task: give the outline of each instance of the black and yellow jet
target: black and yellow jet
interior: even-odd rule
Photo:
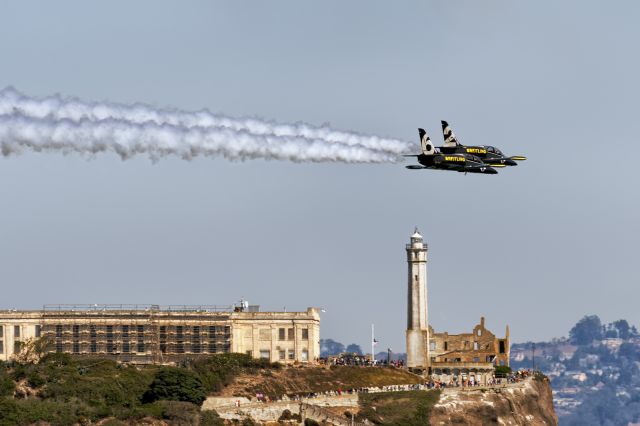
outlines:
[[[420,128],[419,132],[421,143],[422,153],[413,155],[404,155],[408,157],[417,157],[417,160],[420,165],[410,165],[405,167],[408,169],[424,169],[447,170],[469,173],[498,174],[494,167],[505,167],[505,164],[486,164],[478,157],[474,155],[466,153],[456,153],[446,154],[437,152],[425,130]]]
[[[451,154],[466,153],[474,155],[480,158],[483,162],[493,164],[502,164],[508,166],[516,166],[518,161],[526,160],[526,157],[522,156],[516,156],[506,157],[498,148],[491,146],[467,146],[459,143],[448,123],[445,121],[441,121],[444,140],[444,144],[442,147],[438,147],[443,154]]]

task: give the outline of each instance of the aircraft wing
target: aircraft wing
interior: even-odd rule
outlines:
[[[497,174],[495,168],[504,167],[506,166],[501,164],[496,165],[492,164],[484,164],[482,165],[465,167],[457,170],[459,172],[467,173],[468,172],[475,172],[493,174]]]

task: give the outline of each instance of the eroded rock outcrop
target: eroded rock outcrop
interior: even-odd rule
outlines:
[[[521,383],[504,388],[496,389],[477,389],[471,390],[449,389],[442,392],[439,402],[433,407],[430,422],[432,426],[450,425],[454,424],[476,426],[496,424],[501,425],[556,426],[558,422],[553,406],[551,386],[547,379],[529,379]]]

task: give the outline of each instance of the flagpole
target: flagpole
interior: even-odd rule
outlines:
[[[374,363],[374,344],[375,340],[374,335],[374,325],[372,322],[371,329],[371,360],[372,366]]]

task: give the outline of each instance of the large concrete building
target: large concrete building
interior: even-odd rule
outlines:
[[[408,294],[406,339],[407,343],[407,366],[412,369],[429,372],[433,378],[447,382],[465,381],[473,379],[474,382],[485,383],[493,374],[495,365],[509,365],[509,329],[507,325],[505,338],[498,338],[485,327],[485,321],[483,316],[479,324],[474,327],[472,332],[460,334],[436,333],[428,324],[427,257],[428,248],[417,228],[406,246],[408,269]]]
[[[167,363],[209,354],[235,352],[284,363],[306,363],[315,361],[319,357],[320,323],[319,309],[309,308],[303,312],[261,312],[255,307],[241,304],[236,307],[195,306],[121,305],[45,305],[41,311],[0,310],[0,360],[9,360],[19,354],[23,346],[32,339],[45,337],[51,351],[80,355],[107,357],[126,362],[141,363]]]

